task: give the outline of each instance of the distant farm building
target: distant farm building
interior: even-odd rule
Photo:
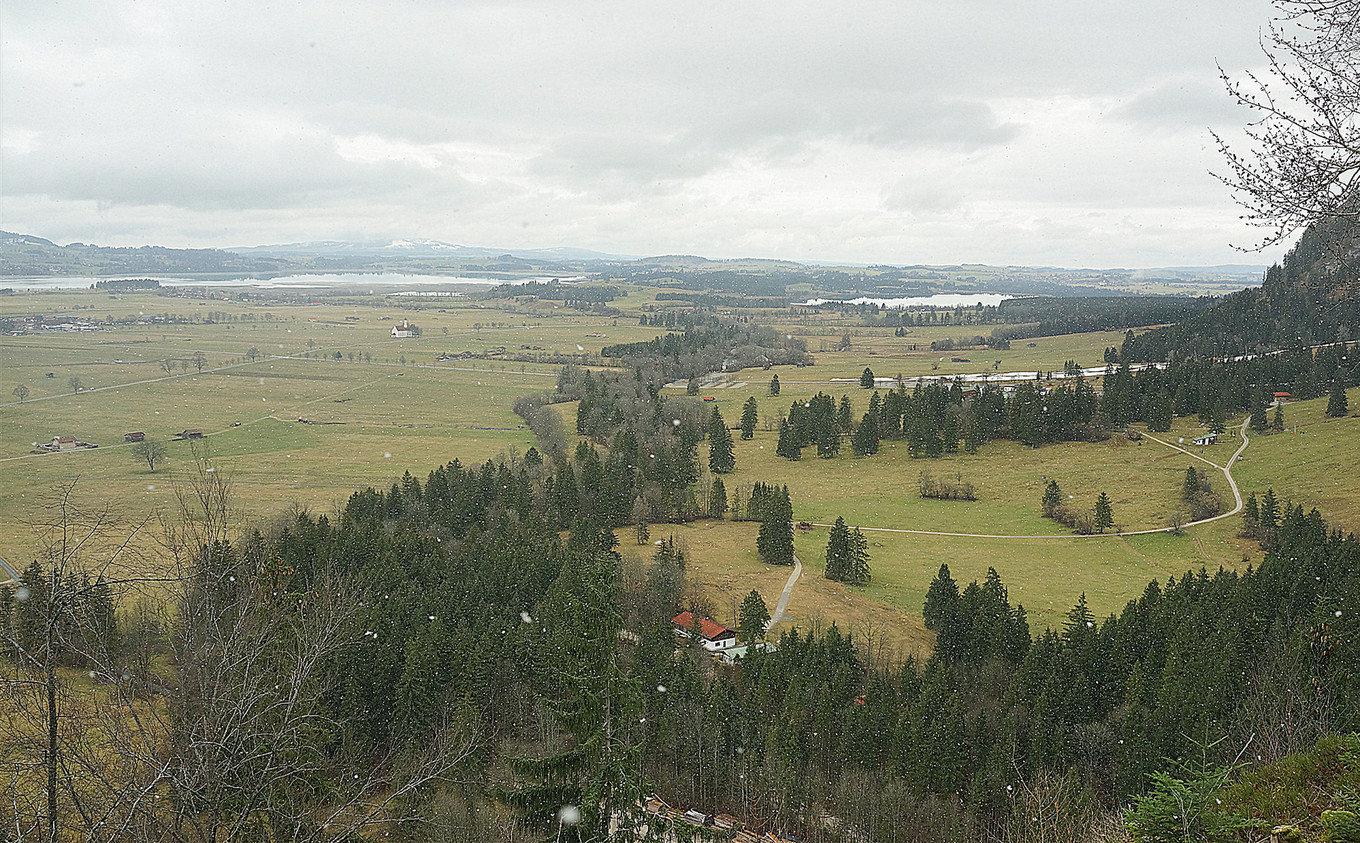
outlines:
[[[1292,401],[1294,397],[1291,392],[1285,391],[1278,391],[1273,393],[1273,397],[1275,401],[1283,403],[1283,402]]]
[[[125,433],[123,439],[125,443],[133,443],[145,441],[145,433],[138,431],[134,432]]]
[[[400,324],[394,325],[391,331],[392,338],[412,338],[420,335],[421,332],[419,327],[407,321],[403,320]]]
[[[35,453],[67,452],[83,449],[91,449],[99,447],[96,443],[85,442],[72,435],[61,435],[53,438],[49,443],[33,443],[33,449]]]
[[[1197,437],[1192,440],[1194,445],[1199,446],[1207,446],[1217,443],[1219,436],[1217,433],[1212,433]]]
[[[195,440],[204,438],[204,432],[200,429],[186,429],[173,437],[178,440]]]
[[[736,632],[708,618],[697,619],[693,613],[685,610],[673,617],[672,622],[677,636],[684,638],[696,638],[704,649],[714,652],[728,649],[736,644]]]

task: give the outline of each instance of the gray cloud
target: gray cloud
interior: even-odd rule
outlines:
[[[565,243],[636,253],[670,251],[880,260],[1017,260],[1049,250],[1040,261],[1135,263],[1181,244],[1180,262],[1224,260],[1238,235],[1236,211],[1207,173],[1213,155],[1195,131],[1232,121],[1216,83],[1215,61],[1241,68],[1257,62],[1256,33],[1269,15],[1269,0],[1147,0],[1133,6],[1069,0],[1019,6],[988,0],[857,0],[832,6],[816,0],[773,3],[510,0],[389,3],[361,0],[288,4],[53,0],[7,8],[0,49],[0,226],[66,239],[205,245],[352,235],[410,235],[517,247]],[[1111,227],[1096,212],[1159,222]]]

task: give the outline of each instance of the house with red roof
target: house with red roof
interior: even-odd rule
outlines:
[[[736,632],[706,617],[698,618],[690,611],[686,610],[674,616],[672,620],[676,636],[688,639],[697,637],[704,649],[714,652],[725,650],[736,645],[737,641]]]

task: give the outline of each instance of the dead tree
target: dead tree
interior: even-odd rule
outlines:
[[[1238,147],[1217,133],[1213,134],[1228,167],[1216,176],[1233,191],[1245,211],[1244,219],[1267,231],[1255,249],[1278,244],[1294,232],[1313,223],[1335,220],[1354,220],[1360,213],[1356,195],[1360,173],[1360,4],[1352,0],[1274,0],[1279,14],[1262,40],[1268,70],[1235,79],[1220,67],[1220,74],[1230,96],[1253,116],[1244,128],[1245,143]]]

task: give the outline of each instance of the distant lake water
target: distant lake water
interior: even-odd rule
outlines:
[[[537,281],[545,282],[555,280],[551,276],[504,279],[475,276],[453,276],[385,272],[377,273],[296,274],[265,278],[226,274],[165,276],[136,274],[109,276],[26,276],[0,277],[0,289],[7,288],[18,290],[55,290],[88,288],[98,281],[125,278],[152,278],[167,286],[206,286],[304,289],[361,286],[393,287],[454,285],[459,286],[489,287],[502,284],[519,284]],[[578,277],[560,278],[556,280],[573,281]]]
[[[961,293],[959,294],[937,294],[926,296],[887,298],[863,297],[847,300],[813,299],[803,303],[809,306],[832,303],[855,304],[872,304],[891,309],[932,306],[937,307],[973,307],[979,304],[986,306],[995,306],[1015,296],[992,293]]]

